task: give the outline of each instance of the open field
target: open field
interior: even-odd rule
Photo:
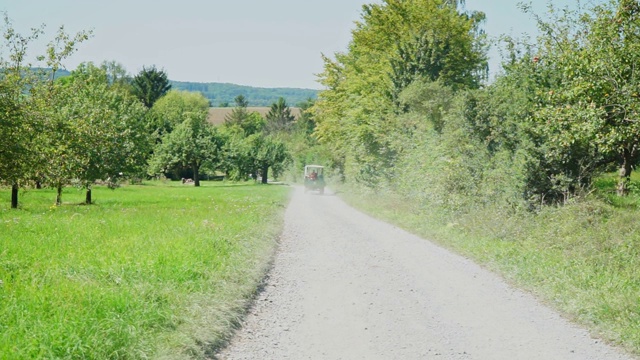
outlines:
[[[488,268],[499,273],[511,282],[532,292],[571,319],[587,327],[613,343],[621,345],[636,355],[640,355],[640,221],[640,183],[636,177],[630,187],[634,190],[630,196],[623,199],[617,198],[612,190],[615,179],[610,176],[601,178],[596,184],[599,190],[588,198],[562,207],[548,207],[537,213],[516,213],[490,208],[471,209],[465,214],[450,214],[433,207],[423,207],[389,193],[374,196],[351,189],[343,189],[341,196],[357,207],[419,235],[433,240],[470,258]]]
[[[225,122],[225,117],[233,111],[234,107],[210,107],[208,115],[207,120],[211,123],[215,125],[221,124]],[[247,107],[247,112],[257,112],[264,117],[270,111],[270,107]],[[297,119],[300,117],[301,109],[296,107],[290,107],[292,115]]]
[[[97,205],[81,206],[84,194],[74,188],[65,189],[62,207],[52,206],[56,195],[50,190],[34,190],[21,194],[22,209],[9,210],[9,191],[0,189],[0,359],[71,358],[115,359],[176,358],[202,358],[227,338],[229,329],[236,324],[264,271],[274,249],[289,191],[288,187],[206,182],[199,188],[173,183],[150,183],[111,190],[99,186],[92,191]]]

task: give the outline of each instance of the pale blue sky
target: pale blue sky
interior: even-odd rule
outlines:
[[[24,33],[30,28],[45,23],[47,27],[46,39],[50,39],[61,24],[70,32],[93,29],[94,37],[80,46],[78,52],[64,64],[69,70],[74,69],[80,62],[112,60],[122,63],[130,73],[135,74],[145,66],[154,65],[165,70],[172,80],[204,82],[225,82],[262,87],[287,87],[320,88],[315,75],[322,71],[321,52],[329,56],[346,50],[355,21],[360,19],[362,4],[380,1],[346,0],[179,0],[0,0],[0,11],[6,11],[15,28]],[[486,32],[493,37],[502,34],[519,35],[523,33],[535,34],[535,22],[517,8],[517,0],[466,0],[467,9],[484,11],[487,15]],[[547,1],[533,1],[534,10],[544,14]],[[555,6],[575,5],[576,0],[555,0]],[[491,65],[495,69],[498,65],[497,52],[493,51]]]

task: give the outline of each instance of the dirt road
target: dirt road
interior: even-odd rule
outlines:
[[[219,359],[476,359],[540,360],[563,359],[587,360],[633,359],[593,338],[585,331],[569,323],[556,313],[538,302],[529,294],[511,288],[499,277],[481,268],[474,263],[388,224],[376,220],[349,207],[336,196],[305,194],[302,188],[297,188],[286,214],[285,227],[279,251],[265,288],[257,300],[245,324],[228,349],[219,354]]]

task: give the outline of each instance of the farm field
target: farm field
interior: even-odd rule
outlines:
[[[200,188],[174,183],[153,182],[111,190],[97,186],[93,191],[96,206],[77,205],[84,200],[84,193],[73,188],[65,189],[62,206],[52,206],[56,197],[54,190],[35,190],[21,193],[21,210],[9,210],[9,190],[0,189],[0,359],[56,358],[61,359],[92,358],[96,359],[201,358],[225,341],[231,328],[236,324],[264,273],[275,247],[290,189],[284,186],[203,182]]]
[[[212,124],[217,125],[223,124],[225,121],[225,117],[232,113],[233,107],[211,107],[208,112],[207,121]],[[264,117],[269,111],[271,107],[248,107],[246,109],[249,113],[254,112],[258,113]],[[297,119],[299,118],[301,113],[301,109],[297,107],[291,107],[291,114]]]

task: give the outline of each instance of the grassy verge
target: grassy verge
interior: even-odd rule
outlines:
[[[471,258],[488,268],[501,274],[511,282],[534,293],[575,321],[589,327],[595,333],[613,343],[621,345],[634,354],[640,355],[640,221],[640,191],[622,200],[602,189],[609,188],[608,179],[604,178],[600,184],[601,191],[587,199],[560,208],[550,207],[537,214],[527,213],[513,214],[490,208],[471,209],[465,214],[448,214],[433,207],[421,206],[399,198],[391,193],[364,196],[353,189],[343,191],[341,196],[353,205],[373,215],[398,225],[412,232],[433,240],[446,247]],[[639,189],[637,180],[632,188]]]
[[[29,191],[21,195],[22,209],[9,210],[9,192],[0,189],[0,359],[58,358],[131,359],[161,358],[165,359],[204,358],[226,339],[251,297],[269,262],[281,224],[289,189],[283,186],[242,185],[205,183],[199,188],[180,185],[150,183],[145,185],[124,187],[114,191],[99,187],[92,192],[97,205],[81,206],[84,194],[74,189],[66,189],[63,196],[64,204],[59,207],[52,206],[56,195],[50,190]]]

